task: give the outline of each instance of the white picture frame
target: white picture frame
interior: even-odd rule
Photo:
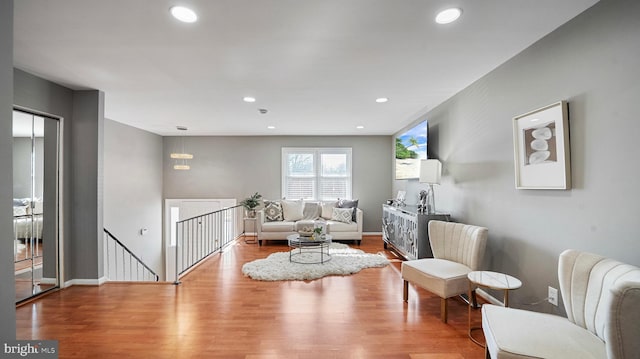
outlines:
[[[395,202],[398,203],[403,203],[405,201],[406,191],[400,190],[399,190],[397,194]]]
[[[515,177],[515,189],[549,189],[566,190],[571,188],[569,130],[568,107],[566,101],[560,101],[513,118],[513,130]]]

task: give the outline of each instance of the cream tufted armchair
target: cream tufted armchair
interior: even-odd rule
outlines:
[[[487,228],[457,223],[431,220],[428,227],[429,238],[434,258],[427,258],[402,262],[401,272],[404,281],[403,296],[404,302],[408,301],[408,286],[409,282],[421,287],[441,297],[441,320],[446,323],[448,315],[447,299],[467,292],[469,287],[467,274],[472,271],[478,270],[483,260],[487,239],[488,232]]]
[[[640,268],[594,254],[572,250],[566,250],[560,255],[558,272],[561,292],[568,318],[553,315],[491,305],[483,305],[482,310],[483,331],[487,342],[486,349],[486,357],[495,359],[512,358],[582,359],[591,358],[626,359],[640,359]]]

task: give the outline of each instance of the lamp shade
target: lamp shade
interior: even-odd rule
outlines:
[[[426,160],[421,160],[420,165],[420,173],[419,182],[422,183],[436,184],[440,184],[442,166],[440,161],[436,159],[428,159]]]

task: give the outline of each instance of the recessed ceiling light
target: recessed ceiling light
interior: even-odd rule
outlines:
[[[382,98],[377,98],[375,101],[375,102],[380,103],[384,103],[388,101],[388,98],[384,97],[380,97]]]
[[[438,13],[435,19],[435,21],[439,24],[447,24],[452,22],[456,20],[461,16],[462,10],[459,8],[449,8]]]
[[[364,129],[364,126],[360,125],[356,126],[356,129]]]
[[[180,21],[188,23],[192,23],[196,21],[197,21],[197,17],[196,13],[192,10],[188,8],[181,6],[175,6],[171,7],[170,11],[173,16]]]
[[[276,128],[275,126],[267,126],[267,130],[268,129],[272,130]]]
[[[256,101],[256,99],[254,97],[246,96],[247,97],[243,97],[243,101],[245,102],[252,103]]]

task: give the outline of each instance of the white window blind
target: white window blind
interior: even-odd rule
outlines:
[[[351,148],[282,148],[282,196],[289,199],[326,200],[334,200],[340,198],[351,198],[352,192]]]

